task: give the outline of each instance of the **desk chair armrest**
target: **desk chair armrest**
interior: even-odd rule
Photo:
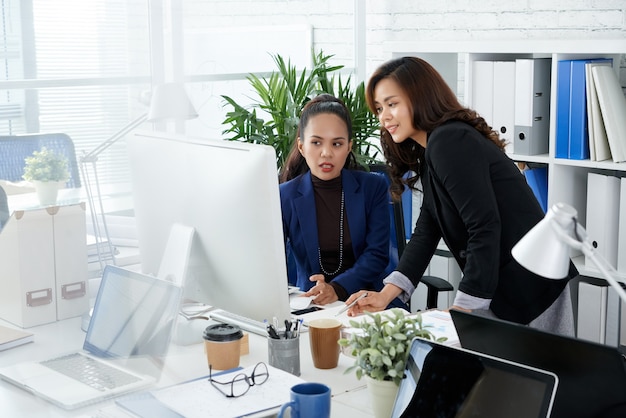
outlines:
[[[441,278],[434,276],[423,276],[419,281],[427,286],[427,309],[432,309],[437,308],[437,304],[438,296],[439,292],[450,291],[454,290],[454,287],[447,281]]]

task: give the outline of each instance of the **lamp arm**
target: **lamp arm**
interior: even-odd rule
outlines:
[[[588,240],[584,240],[582,247],[583,254],[595,264],[609,284],[614,288],[624,303],[626,303],[626,292],[615,277],[617,276],[617,272],[608,261],[598,253]]]
[[[80,161],[82,163],[93,162],[97,161],[98,156],[116,142],[123,137],[128,133],[147,120],[148,113],[145,113],[136,119],[132,121],[119,131],[109,138],[100,144],[95,148],[89,152],[81,156]]]
[[[583,244],[587,239],[588,234],[584,228],[574,218],[573,221],[575,229],[575,236],[580,239],[574,238],[571,233],[568,233],[564,227],[559,223],[554,221],[549,223],[557,235],[559,239],[570,247],[574,249],[582,251]]]
[[[577,222],[575,222],[576,234],[580,241],[565,232],[564,228],[559,225],[555,222],[551,224],[561,240],[571,247],[575,249],[581,250],[585,257],[593,262],[602,274],[603,278],[613,287],[624,303],[626,303],[626,292],[616,278],[618,273],[613,266],[603,257],[597,251],[588,239],[586,230]]]

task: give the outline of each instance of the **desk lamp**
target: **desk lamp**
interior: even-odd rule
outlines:
[[[98,156],[104,151],[146,121],[153,122],[169,119],[191,119],[198,116],[186,93],[182,84],[174,83],[166,83],[154,87],[151,97],[149,111],[134,120],[89,152],[83,154],[80,158],[81,171],[83,178],[92,220],[98,258],[102,271],[106,260],[111,260],[115,265],[114,250],[110,238],[105,216],[97,171]],[[92,188],[89,173],[87,169],[90,164],[92,168],[95,192]],[[98,199],[98,207],[101,219],[99,220],[95,200]]]
[[[577,212],[575,208],[564,203],[557,203],[551,207],[544,219],[528,232],[512,249],[512,255],[522,266],[540,276],[552,279],[560,279],[565,278],[569,270],[570,254],[570,248],[582,251],[586,258],[594,263],[607,281],[615,290],[623,302],[626,302],[626,293],[616,278],[617,272],[606,259],[599,254],[588,238],[586,230],[577,221]]]

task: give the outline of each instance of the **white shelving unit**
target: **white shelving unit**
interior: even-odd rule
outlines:
[[[571,160],[555,158],[556,118],[556,78],[558,61],[566,59],[599,58],[612,58],[615,71],[619,74],[620,66],[624,65],[623,58],[626,53],[626,39],[597,39],[595,40],[545,40],[442,42],[432,41],[406,42],[391,42],[386,45],[386,50],[392,58],[404,56],[417,56],[426,60],[438,70],[457,94],[462,103],[470,103],[472,73],[472,61],[483,60],[514,60],[520,58],[551,58],[551,86],[549,154],[533,156],[510,154],[513,160],[523,162],[542,163],[548,165],[548,206],[561,201],[577,208],[580,223],[586,226],[587,173],[598,173],[620,177],[626,177],[626,163],[614,163],[610,161]],[[574,253],[574,261],[582,276],[602,278],[600,272],[585,265],[583,256]],[[626,274],[620,272],[620,278],[626,281]]]

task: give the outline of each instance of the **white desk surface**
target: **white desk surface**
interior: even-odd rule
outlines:
[[[322,382],[331,387],[333,398],[331,412],[332,417],[358,416],[363,417],[373,417],[364,380],[358,381],[354,373],[344,374],[345,369],[353,364],[354,360],[340,353],[338,368],[327,370],[316,369],[313,365],[309,345],[308,333],[302,333],[300,344],[301,368],[301,378],[307,381]],[[35,334],[34,342],[0,352],[0,366],[28,360],[42,360],[56,355],[78,350],[82,347],[85,334],[80,328],[81,318],[69,319],[26,329]],[[7,382],[0,380],[0,402],[3,417],[88,417],[92,416],[109,417],[130,417],[122,409],[117,407],[113,401],[107,401],[72,411],[66,411]],[[208,369],[203,343],[183,346],[173,344],[169,350],[158,386],[162,387],[207,375]],[[260,361],[268,361],[267,343],[265,338],[254,334],[249,335],[250,354],[241,357],[240,365],[244,367],[255,364]],[[2,325],[13,326],[1,320]]]

